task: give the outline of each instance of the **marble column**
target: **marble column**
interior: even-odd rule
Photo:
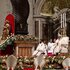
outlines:
[[[29,35],[33,35],[34,37],[35,33],[35,28],[34,19],[33,15],[34,15],[33,11],[34,13],[34,4],[33,0],[28,0],[30,9],[29,14],[28,21],[27,19],[28,25],[28,31]]]

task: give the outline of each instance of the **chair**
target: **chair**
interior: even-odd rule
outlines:
[[[62,64],[65,70],[68,70],[70,67],[70,58],[67,58],[63,60]]]
[[[10,55],[7,59],[6,62],[7,66],[7,70],[11,70],[9,69],[14,70],[15,68],[17,63],[17,59],[14,55]]]

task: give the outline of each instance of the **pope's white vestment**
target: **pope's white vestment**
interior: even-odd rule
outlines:
[[[62,53],[68,53],[68,49],[69,37],[65,36],[66,37],[62,37],[58,42],[58,44],[54,50],[54,54],[59,53],[59,52]]]
[[[68,47],[69,41],[69,37],[66,36],[62,38],[61,41],[61,53],[68,53]]]

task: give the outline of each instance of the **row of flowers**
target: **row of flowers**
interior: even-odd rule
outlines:
[[[13,35],[15,36],[10,36],[6,38],[8,39],[1,41],[4,42],[0,44],[0,49],[2,50],[6,50],[4,49],[8,46],[6,45],[13,45],[15,40],[19,40],[26,41],[38,41],[38,38],[31,35]]]
[[[46,63],[44,67],[44,68],[51,69],[55,69],[55,68],[59,69],[63,68],[62,64],[63,60],[67,58],[68,57],[70,57],[70,54],[66,55],[62,55],[64,56],[57,55],[59,56],[49,56],[45,58]],[[17,70],[21,69],[22,70],[24,68],[30,68],[28,67],[33,68],[34,66],[34,59],[33,58],[23,57],[21,56],[17,58],[17,64],[15,70]],[[6,64],[6,60],[8,56],[1,56],[0,59],[0,70],[3,69],[7,69],[6,66],[7,68]]]
[[[13,45],[15,43],[13,43],[15,39],[13,38],[15,37],[8,37],[5,41],[4,39],[0,45],[0,49],[2,50],[6,50],[4,49],[8,46],[6,45]]]
[[[37,37],[30,35],[15,35],[15,39],[18,40],[30,41],[37,41],[39,39]]]

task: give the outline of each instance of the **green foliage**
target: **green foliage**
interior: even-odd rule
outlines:
[[[6,50],[4,49],[8,46],[6,45],[12,45],[14,40],[11,36],[10,38],[6,39],[4,43],[0,45],[0,49],[2,50]]]

